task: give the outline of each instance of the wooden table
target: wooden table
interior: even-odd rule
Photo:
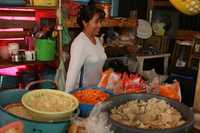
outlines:
[[[164,72],[166,75],[168,67],[168,62],[170,55],[170,53],[166,53],[166,54],[151,55],[137,55],[136,57],[139,65],[138,72],[140,74],[144,73],[143,72],[143,68],[145,58],[146,59],[151,59],[160,58],[164,58]]]

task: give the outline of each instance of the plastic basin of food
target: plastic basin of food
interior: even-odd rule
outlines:
[[[25,93],[22,98],[22,103],[26,109],[27,108],[30,111],[32,116],[34,120],[43,121],[61,121],[66,119],[70,117],[74,111],[78,108],[79,103],[77,99],[72,95],[58,90],[44,89],[37,89],[39,90],[35,90]],[[69,101],[69,105],[66,110],[57,112],[43,111],[37,109],[31,106],[30,102],[37,102],[38,96],[43,96],[48,94],[59,95],[60,95],[60,101],[65,100]],[[52,98],[50,97],[47,99],[49,100]],[[45,105],[45,102],[49,102],[48,101],[44,101],[44,103]],[[50,107],[48,108],[51,108],[51,104]],[[34,101],[35,100],[37,101]]]
[[[83,103],[82,104],[79,100],[79,108],[80,112],[79,116],[84,117],[88,117],[90,113],[95,105]],[[90,88],[91,89],[100,90],[108,94],[110,95],[108,96],[113,96],[114,95],[112,91],[104,88],[94,86],[92,87],[86,87],[78,89],[75,90],[71,92],[72,94],[76,92],[77,91],[86,89]]]

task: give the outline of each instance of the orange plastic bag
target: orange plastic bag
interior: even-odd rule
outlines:
[[[106,70],[104,73],[103,71],[99,84],[98,82],[98,87],[106,88],[108,83],[109,78],[111,74],[113,71],[112,69],[110,69]]]
[[[106,71],[102,74],[102,77],[98,85],[98,87],[102,87],[113,91],[115,95],[126,93],[140,93],[145,92],[144,84],[145,84],[143,79],[142,79],[140,75],[136,74],[129,74],[125,72],[123,73],[117,73],[115,72],[111,69],[110,69]]]
[[[160,85],[160,89],[159,92],[160,90],[160,95],[163,96],[170,98],[177,101],[181,102],[181,94],[180,85],[178,81],[174,81],[174,83],[170,84],[166,84]]]

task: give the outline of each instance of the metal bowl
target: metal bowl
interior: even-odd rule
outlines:
[[[142,100],[147,101],[148,99],[155,98],[164,100],[178,111],[180,112],[183,118],[186,122],[186,123],[180,126],[175,128],[163,129],[144,129],[131,127],[124,125],[123,125],[109,117],[109,119],[112,125],[112,127],[115,133],[189,133],[191,130],[194,122],[193,113],[191,109],[185,105],[167,98],[155,95],[147,94],[124,94],[126,95],[121,95],[112,97],[107,101],[105,103],[105,108],[104,106],[103,110],[109,113],[110,114],[111,109],[132,100]]]

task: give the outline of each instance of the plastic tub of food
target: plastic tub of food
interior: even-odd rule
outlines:
[[[81,117],[85,117],[89,116],[89,115],[91,111],[95,105],[96,103],[101,102],[102,102],[111,96],[113,96],[113,92],[110,90],[104,88],[96,87],[92,86],[94,87],[86,87],[78,89],[75,89],[77,90],[71,92],[79,101],[79,105],[80,115]],[[100,99],[98,95],[103,95],[106,97],[102,98],[102,96]],[[81,100],[85,98],[86,97],[88,96],[89,97],[85,100],[83,101]],[[91,100],[92,99],[95,101],[89,101],[87,100]],[[91,92],[86,91],[84,90],[88,90]],[[77,92],[79,93],[77,97]],[[92,91],[93,90],[95,91]]]
[[[63,120],[69,118],[72,114],[77,108],[79,104],[78,100],[72,95],[58,90],[44,89],[37,89],[39,90],[34,90],[26,93],[22,98],[22,104],[31,112],[33,119],[43,121],[58,121]]]

